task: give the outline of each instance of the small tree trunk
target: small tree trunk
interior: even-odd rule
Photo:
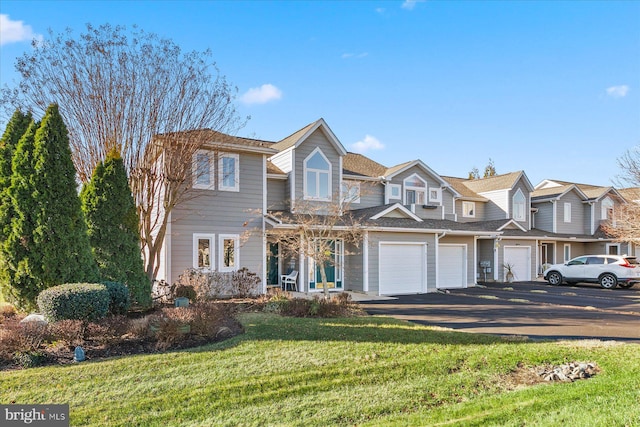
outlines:
[[[327,279],[324,262],[320,266],[320,272],[323,285],[323,291],[325,299],[329,299],[329,295]]]

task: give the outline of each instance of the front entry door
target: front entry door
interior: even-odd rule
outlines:
[[[339,241],[330,241],[329,246],[331,253],[331,259],[325,263],[325,271],[327,279],[327,285],[328,289],[343,289],[342,276],[342,260],[343,256],[342,245],[342,241],[338,240]],[[323,286],[320,268],[318,264],[310,271],[315,271],[310,281],[310,290],[322,290]]]

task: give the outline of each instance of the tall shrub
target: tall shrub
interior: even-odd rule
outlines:
[[[33,235],[36,225],[35,215],[37,210],[37,206],[33,197],[35,189],[34,185],[35,165],[33,158],[33,154],[35,146],[35,135],[39,124],[32,121],[17,145],[12,162],[12,168],[11,183],[6,191],[7,201],[10,205],[11,215],[9,219],[6,237],[0,244],[2,264],[0,272],[0,282],[4,298],[22,308],[29,309],[35,307],[35,299],[40,290],[40,286],[32,268],[38,261],[33,251],[34,247]]]
[[[7,278],[7,264],[3,260],[2,247],[11,229],[11,221],[14,216],[12,206],[11,198],[9,192],[13,167],[12,166],[13,155],[20,139],[25,133],[31,122],[31,114],[23,114],[20,110],[16,110],[8,123],[0,141],[0,301],[3,293],[3,284],[6,284]]]
[[[90,181],[83,189],[81,195],[82,207],[87,223],[90,243],[102,277],[107,280],[124,283],[128,286],[132,301],[139,306],[146,307],[151,306],[151,291],[150,282],[145,272],[139,244],[138,217],[128,181],[123,161],[115,147],[109,153],[105,161],[98,164],[93,173]]]
[[[86,225],[82,212],[77,190],[76,172],[72,162],[67,129],[59,112],[57,104],[50,104],[35,137],[34,159],[35,163],[34,188],[34,198],[37,208],[34,236],[35,247],[38,258],[37,274],[42,283],[43,289],[63,283],[92,282],[99,279],[97,266],[91,252]]]

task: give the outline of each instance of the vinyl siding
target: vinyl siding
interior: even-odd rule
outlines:
[[[391,184],[397,184],[402,186],[401,193],[401,197],[404,197],[405,189],[403,183],[405,179],[414,174],[416,174],[427,183],[426,194],[428,198],[428,190],[432,188],[441,188],[440,183],[436,181],[433,177],[426,173],[423,169],[416,165],[401,173],[393,177]],[[436,209],[425,209],[420,205],[415,204],[415,214],[421,218],[430,219],[440,219],[444,218],[443,211],[451,213],[451,201],[446,199],[445,194],[447,191],[443,189],[442,192],[442,203],[448,203],[448,207],[442,204],[438,205]],[[390,200],[391,204],[397,200]],[[400,199],[398,202],[402,202]]]
[[[347,290],[358,291],[363,292],[363,254],[362,247],[358,248],[351,244],[345,244],[344,285],[344,289]]]
[[[464,200],[456,200],[456,213],[458,222],[471,222],[482,221],[486,219],[485,216],[486,208],[485,210],[486,202],[475,201],[475,217],[463,217],[463,206]]]
[[[360,186],[361,197],[360,198],[360,203],[354,203],[351,205],[351,209],[360,209],[384,205],[384,188],[382,184],[378,182],[361,181]]]
[[[550,202],[543,202],[532,205],[539,210],[535,215],[535,228],[541,230],[553,232],[553,214],[554,204]]]
[[[288,199],[287,194],[287,180],[271,179],[267,179],[267,210],[283,210],[286,208]]]
[[[525,186],[524,178],[521,178],[516,184],[509,194],[509,209],[510,217],[513,218],[514,216],[513,201],[514,197],[519,189],[525,197],[525,217],[524,221],[516,221],[527,230],[530,229],[530,221],[529,223],[531,213],[530,192],[526,185]]]
[[[576,234],[580,235],[585,233],[585,206],[578,194],[572,191],[563,196],[561,199],[556,202],[557,216],[556,215],[557,227],[556,232],[562,234]],[[569,223],[564,222],[564,217],[565,203],[571,203],[571,222]]]
[[[300,146],[296,148],[295,157],[295,193],[294,198],[302,200],[304,196],[304,161],[318,146],[322,152],[331,164],[331,186],[332,202],[339,193],[341,182],[340,155],[332,144],[319,128],[309,136]],[[317,202],[321,204],[324,202]]]
[[[220,234],[240,234],[239,267],[245,267],[261,276],[263,271],[262,264],[263,251],[261,230],[262,224],[263,181],[262,172],[262,155],[256,154],[241,153],[239,160],[239,192],[232,192],[212,190],[192,190],[193,197],[176,206],[172,212],[171,237],[171,282],[175,281],[184,270],[193,267],[193,233],[215,234],[215,258],[214,265],[217,270],[220,251],[218,239]]]
[[[529,265],[530,271],[530,277],[533,279],[537,277],[536,263],[537,251],[536,240],[503,239],[500,243],[500,247],[498,253],[498,263],[497,276],[499,281],[503,280],[505,276],[505,272],[503,266],[505,261],[504,256],[504,246],[511,246],[530,247],[530,257],[531,257]]]
[[[507,211],[509,208],[509,191],[505,190],[500,190],[496,191],[481,193],[479,194],[491,200],[485,204],[485,220],[495,220],[508,218]]]
[[[369,253],[369,293],[378,294],[379,290],[379,242],[406,242],[427,243],[427,293],[436,291],[435,241],[435,234],[425,233],[380,232],[370,232],[368,249]],[[397,273],[401,276],[401,272]]]

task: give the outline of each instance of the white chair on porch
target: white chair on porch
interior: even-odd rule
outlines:
[[[298,288],[297,287],[297,282],[298,272],[297,270],[293,270],[287,275],[281,275],[281,283],[282,289],[286,291],[287,289],[287,285],[289,285],[290,289],[297,292]]]

